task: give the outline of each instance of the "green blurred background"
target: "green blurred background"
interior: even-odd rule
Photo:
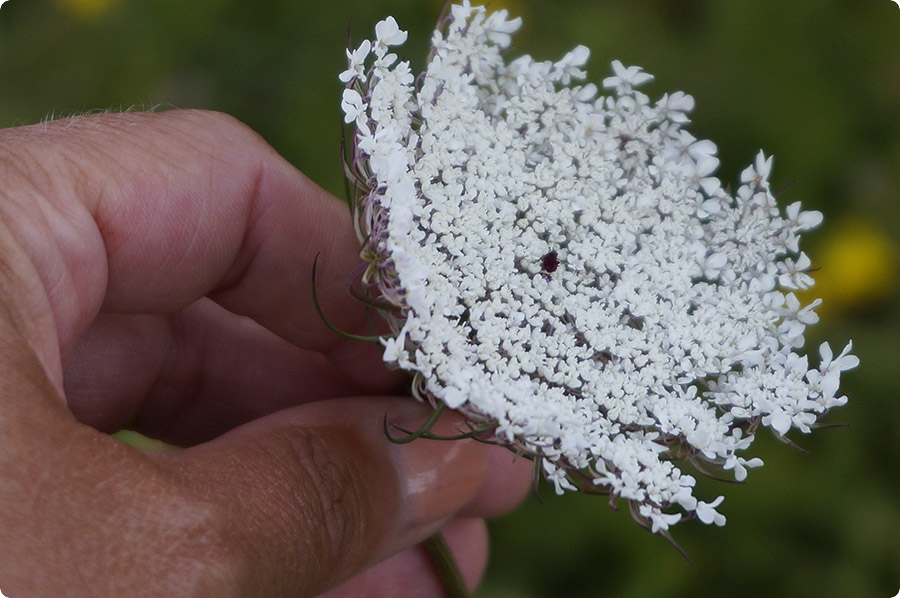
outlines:
[[[655,598],[692,596],[891,597],[900,590],[900,419],[897,374],[900,340],[897,286],[900,215],[900,7],[889,0],[563,0],[506,0],[491,3],[526,19],[512,52],[555,59],[580,42],[593,50],[588,68],[595,82],[606,76],[612,59],[642,66],[657,78],[646,90],[652,97],[682,89],[698,101],[692,131],[719,144],[722,180],[731,184],[760,147],[775,155],[774,188],[793,182],[782,198],[825,212],[825,222],[803,245],[819,268],[814,295],[823,297],[822,322],[809,334],[807,348],[827,338],[838,348],[851,337],[863,364],[844,379],[852,401],[827,420],[850,425],[793,438],[811,453],[799,453],[763,435],[751,451],[768,462],[740,486],[702,481],[704,495],[726,494],[727,527],[713,529],[693,522],[676,527],[675,536],[693,561],[689,564],[662,539],[638,529],[626,514],[609,511],[605,499],[542,492],[543,504],[532,499],[516,512],[493,523],[493,555],[480,598],[547,596]],[[0,11],[0,126],[11,126],[95,110],[201,108],[228,111],[253,127],[299,168],[337,195],[343,191],[338,151],[340,83],[349,21],[356,41],[369,36],[377,20],[392,13],[411,36],[403,52],[419,68],[442,0],[335,0],[313,3],[285,0],[11,0]]]

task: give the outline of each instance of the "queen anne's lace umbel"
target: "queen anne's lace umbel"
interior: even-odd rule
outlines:
[[[377,25],[375,39],[349,50],[342,109],[356,131],[350,168],[363,255],[371,264],[364,278],[390,306],[395,334],[383,339],[385,361],[415,374],[418,395],[460,411],[479,434],[536,459],[557,490],[607,491],[628,503],[639,522],[661,533],[687,515],[722,526],[721,497],[707,503],[693,497],[694,478],[675,465],[680,460],[731,471],[739,482],[762,460],[742,457],[760,423],[782,436],[793,428],[806,433],[828,409],[847,402],[838,392],[840,372],[858,364],[848,346],[837,356],[823,343],[818,368],[797,352],[818,302],[803,307],[792,291],[810,287],[810,259],[798,249],[798,234],[821,223],[821,213],[801,210],[797,202],[780,211],[768,183],[772,160],[760,153],[731,196],[713,175],[718,163],[715,144],[684,131],[694,99],[678,91],[653,102],[636,88],[653,77],[613,61],[613,75],[602,82],[613,95],[600,97],[594,84],[572,85],[584,78],[589,50],[580,45],[554,64],[524,56],[507,63],[502,55],[521,22],[502,11],[490,14],[466,1],[451,11],[433,38],[426,71],[417,77],[388,49],[407,40],[392,16]]]

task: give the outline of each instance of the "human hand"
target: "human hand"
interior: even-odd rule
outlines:
[[[157,114],[105,114],[0,131],[0,588],[10,596],[151,595],[182,596],[312,596],[331,589],[329,596],[441,595],[430,565],[415,544],[443,527],[469,586],[476,583],[486,561],[486,534],[482,519],[510,509],[527,492],[530,465],[514,464],[508,451],[467,441],[391,444],[383,437],[383,417],[413,427],[428,414],[424,407],[401,396],[405,380],[382,366],[377,347],[342,339],[327,329],[315,314],[310,286],[311,261],[320,252],[317,292],[330,319],[344,330],[365,330],[365,310],[348,296],[345,281],[361,260],[347,209],[281,159],[259,137],[229,117],[208,112],[180,111]],[[125,426],[188,448],[173,453],[144,454],[105,435]]]

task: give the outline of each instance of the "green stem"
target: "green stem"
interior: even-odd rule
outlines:
[[[471,598],[471,594],[467,590],[456,562],[443,535],[439,531],[422,542],[423,545],[438,575],[440,581],[445,591],[447,598]]]
[[[318,300],[316,285],[316,277],[317,265],[319,254],[316,254],[312,268],[312,275],[311,286],[315,310],[324,324],[332,331],[344,337],[349,339],[376,343],[380,340],[381,336],[369,336],[357,335],[345,332],[334,326],[326,317]]]
[[[397,444],[405,444],[422,437],[429,437],[430,431],[445,409],[446,404],[441,402],[436,407],[426,422],[417,430],[408,434],[407,436],[399,437],[394,437],[390,434],[387,419],[385,415],[384,425],[384,432],[390,442]]]

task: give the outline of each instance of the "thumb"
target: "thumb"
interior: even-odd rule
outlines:
[[[330,400],[304,405],[251,422],[215,440],[193,448],[161,457],[207,501],[224,508],[224,533],[245,574],[241,581],[244,588],[268,595],[314,595],[333,587],[365,568],[433,534],[474,497],[482,483],[487,466],[486,447],[474,441],[445,442],[422,440],[403,445],[390,443],[383,432],[384,418],[405,428],[415,429],[427,416],[425,407],[406,399],[380,397]],[[434,431],[455,433],[454,415],[441,419]]]

